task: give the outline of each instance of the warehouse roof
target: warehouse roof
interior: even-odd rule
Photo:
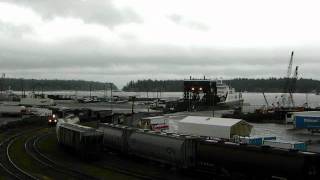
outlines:
[[[223,118],[212,117],[196,116],[187,116],[187,117],[181,120],[180,122],[187,123],[205,124],[209,125],[222,126],[227,126],[229,127],[234,125],[243,120],[239,119]]]
[[[249,136],[252,128],[252,125],[251,125],[245,121],[240,119],[220,118],[213,117],[195,116],[188,116],[180,121],[179,120],[178,131],[180,133],[184,133],[194,135],[211,137],[224,138],[228,139],[233,137],[235,135],[245,136]]]

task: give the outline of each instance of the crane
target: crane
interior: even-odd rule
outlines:
[[[262,92],[264,99],[268,110],[269,104],[264,92]]]
[[[290,100],[293,106],[295,106],[295,104],[293,98],[293,93],[295,93],[296,89],[296,84],[298,76],[298,70],[299,66],[296,66],[292,80],[290,86],[289,85],[289,90]]]
[[[285,79],[285,84],[284,88],[283,93],[288,93],[289,91],[288,87],[289,88],[290,81],[290,77],[292,72],[292,66],[293,62],[294,50],[293,52],[292,50],[291,55],[288,67],[287,72]]]
[[[294,51],[291,52],[291,56],[290,58],[288,67],[286,76],[284,80],[285,80],[285,82],[283,90],[283,94],[281,95],[282,105],[285,106],[290,106],[290,105],[294,106],[294,104],[292,94],[292,92],[293,88],[295,92],[295,82],[296,80],[291,82],[292,68],[293,61]],[[298,72],[298,67],[296,67],[296,75]],[[288,98],[288,94],[289,92],[289,96]],[[292,83],[294,82],[294,85]],[[294,86],[294,88],[292,87]],[[294,77],[293,78],[294,80]]]

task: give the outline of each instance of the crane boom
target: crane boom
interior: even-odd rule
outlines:
[[[269,104],[264,92],[262,92],[264,98],[267,108],[269,107]]]
[[[290,78],[292,70],[293,59],[294,51],[293,52],[292,50],[291,55],[288,68],[287,71],[287,76],[285,77]]]
[[[295,93],[296,89],[296,84],[298,76],[298,70],[299,66],[296,66],[292,80],[292,81],[289,88],[290,99],[293,106],[295,106],[295,104],[293,98],[293,93]]]
[[[285,79],[285,85],[283,91],[283,93],[288,93],[289,91],[290,78],[292,70],[293,59],[294,51],[293,52],[292,50],[291,55],[288,67],[287,72]]]

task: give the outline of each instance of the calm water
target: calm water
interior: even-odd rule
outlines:
[[[113,96],[135,96],[139,97],[164,98],[182,98],[184,93],[180,92],[124,92],[120,91],[118,92],[112,92]],[[313,107],[317,107],[320,106],[320,95],[317,95],[309,93],[308,94],[302,93],[297,93],[293,94],[295,104],[298,105],[302,105],[307,102],[308,102],[309,106]],[[263,97],[262,93],[242,93],[244,100],[245,103],[249,103],[251,105],[256,105],[258,106],[265,105],[265,101]],[[90,91],[47,91],[46,94],[52,94],[69,95],[86,96],[90,96]],[[275,102],[276,102],[276,97],[280,97],[281,93],[265,93],[267,100],[270,105]],[[92,91],[91,94],[92,96],[96,96],[101,97],[110,96],[111,92],[109,91]],[[19,92],[15,93],[19,94]]]

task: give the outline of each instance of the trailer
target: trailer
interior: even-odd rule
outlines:
[[[23,106],[7,105],[0,105],[0,117],[3,116],[21,116],[26,110],[27,109]]]
[[[285,149],[294,150],[305,151],[307,150],[307,146],[304,142],[292,141],[288,141],[272,140],[264,140],[263,143],[266,146],[270,146],[272,147]]]
[[[306,129],[311,132],[313,133],[316,132],[320,132],[320,114],[297,114],[299,115],[295,115],[293,122],[294,128],[299,129]]]

